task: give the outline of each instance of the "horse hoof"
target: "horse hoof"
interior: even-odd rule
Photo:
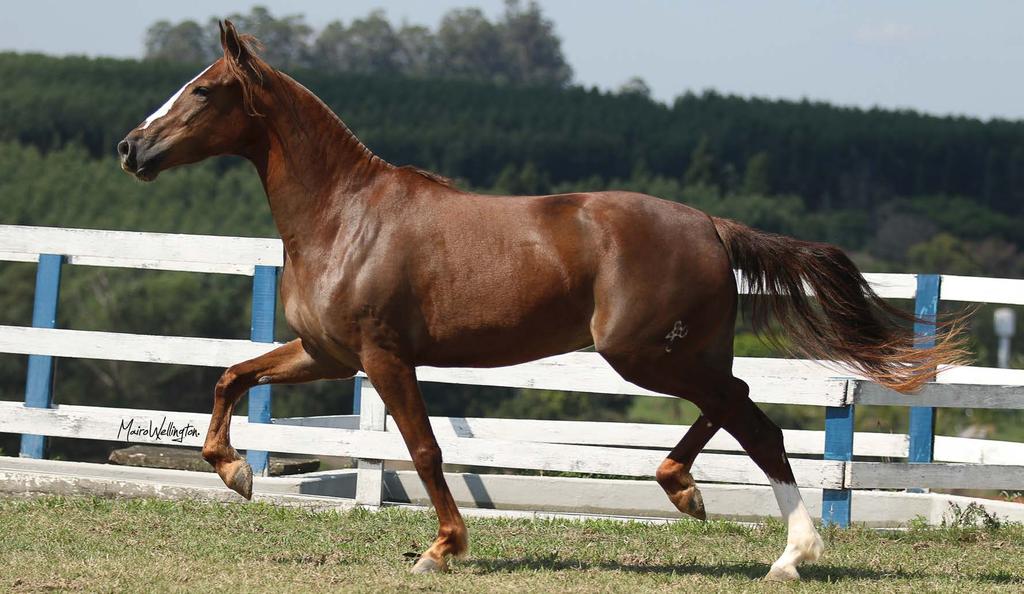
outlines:
[[[250,465],[244,460],[238,460],[229,463],[224,474],[226,485],[246,499],[251,501],[252,492],[253,474]]]
[[[764,579],[767,581],[783,582],[800,580],[799,574],[794,566],[775,566],[773,565]]]
[[[444,572],[448,569],[443,562],[440,563],[431,557],[423,556],[414,564],[411,572],[415,574],[436,573]]]
[[[669,498],[678,510],[683,513],[702,521],[706,520],[706,512],[701,493],[696,486],[692,485],[684,489],[669,494]]]
[[[699,491],[696,486],[690,488],[694,492],[690,495],[687,509],[683,512],[699,520],[704,521],[708,518],[707,517],[705,508],[700,491]]]

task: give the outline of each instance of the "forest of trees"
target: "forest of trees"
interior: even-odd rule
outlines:
[[[710,93],[682,96],[670,107],[633,93],[607,93],[580,88],[508,87],[485,82],[420,79],[392,75],[334,74],[298,70],[292,73],[333,107],[375,152],[391,162],[426,167],[458,180],[464,186],[500,193],[540,193],[580,189],[629,188],[684,202],[774,231],[834,242],[860,254],[861,262],[872,269],[908,269],[1011,276],[1024,275],[1024,194],[1024,123],[935,117],[913,113],[839,108],[823,104],[738,98]],[[0,88],[0,142],[11,143],[8,152],[38,151],[43,159],[66,147],[77,147],[87,164],[112,155],[115,143],[201,66],[165,62],[53,57],[0,53],[0,78],[12,82]],[[4,214],[8,222],[32,222],[10,206]],[[61,224],[110,225],[101,221],[65,220]],[[238,167],[238,161],[221,160],[218,172]]]
[[[347,24],[331,23],[316,35],[300,16],[277,18],[258,8],[248,15],[232,15],[242,29],[264,37],[265,55],[323,98],[377,154],[389,161],[434,169],[468,188],[495,194],[631,189],[682,202],[771,231],[836,243],[847,249],[864,269],[1024,277],[1024,122],[929,116],[913,112],[841,108],[821,103],[749,99],[708,92],[680,96],[669,106],[651,100],[638,80],[613,93],[574,86],[552,26],[532,3],[509,2],[502,20],[492,23],[471,9],[449,12],[437,30],[392,25],[378,12]],[[275,233],[259,182],[248,163],[228,157],[165,173],[156,184],[141,184],[120,171],[113,151],[117,141],[214,56],[212,25],[157,23],[147,33],[147,59],[124,60],[0,53],[0,219],[0,223],[270,237]],[[58,325],[68,328],[235,338],[248,337],[249,280],[243,277],[65,267]],[[58,364],[58,402],[206,411],[218,370],[68,359]],[[494,390],[426,387],[433,413],[663,421],[689,415],[665,399],[600,399]],[[335,383],[275,389],[274,415],[347,413],[348,391]],[[0,325],[30,323],[34,266],[4,263],[0,269]],[[24,387],[24,357],[0,355],[0,400],[20,400]],[[993,364],[991,310],[984,307],[975,317],[973,344],[981,364]],[[498,62],[470,63],[466,30],[497,49]],[[805,412],[778,408],[771,413],[789,427],[809,422]],[[770,352],[741,329],[737,353],[764,354]],[[948,432],[967,421],[942,414]],[[277,338],[286,340],[290,331],[281,323]],[[15,442],[3,438],[0,445],[8,453]]]
[[[302,15],[274,16],[264,7],[256,6],[247,14],[226,15],[242,31],[256,36],[265,46],[265,58],[279,68],[292,70],[309,68],[325,73],[358,73],[475,80],[502,83],[564,87],[572,80],[572,70],[562,54],[560,40],[554,32],[552,23],[544,18],[535,2],[524,5],[518,0],[506,0],[504,15],[492,24],[479,8],[452,9],[444,15],[436,31],[420,25],[393,26],[381,9],[346,24],[338,20],[330,22],[320,32],[314,32]],[[159,21],[146,30],[146,58],[199,63],[212,61],[221,53],[216,17],[203,25],[189,19],[178,23]]]

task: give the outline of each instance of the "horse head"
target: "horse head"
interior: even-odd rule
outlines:
[[[243,155],[259,139],[258,112],[255,106],[256,97],[270,68],[257,57],[254,51],[257,42],[251,36],[239,34],[231,21],[220,24],[220,34],[224,55],[185,84],[160,107],[129,133],[117,146],[122,169],[143,181],[153,181],[161,171],[180,165],[197,162],[212,156],[230,154]]]

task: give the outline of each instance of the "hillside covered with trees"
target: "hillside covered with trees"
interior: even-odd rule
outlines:
[[[298,16],[276,18],[261,8],[234,17],[240,28],[263,37],[266,57],[318,94],[384,160],[436,170],[468,188],[496,194],[533,194],[613,188],[639,190],[768,230],[841,244],[865,269],[1024,277],[1024,122],[929,116],[913,112],[841,108],[825,104],[724,96],[711,91],[680,96],[670,106],[650,100],[639,83],[609,93],[573,85],[555,31],[535,6],[511,2],[499,22],[488,22],[477,10],[452,11],[436,29],[390,24],[381,12],[315,32]],[[155,184],[142,184],[119,171],[114,144],[215,56],[210,24],[164,22],[148,30],[146,60],[0,54],[0,223],[272,237],[274,229],[258,179],[248,163],[227,157],[165,173]],[[192,274],[66,267],[58,325],[70,328],[237,338],[248,336],[249,280]],[[218,370],[93,361],[61,361],[57,401],[206,411]],[[471,390],[429,388],[435,413],[656,420],[676,418],[628,399],[581,399],[566,395],[524,395],[511,400],[509,390],[483,397]],[[276,415],[347,412],[346,390],[333,383],[299,388],[276,388]],[[4,264],[0,269],[0,324],[29,324],[34,268],[26,264]],[[0,399],[18,400],[23,392],[24,357],[0,356]],[[990,309],[976,315],[975,346],[980,363],[993,364]],[[745,333],[736,346],[741,354],[769,352]],[[469,64],[481,47],[492,47],[491,62]],[[791,426],[804,421],[780,410]],[[289,336],[282,323],[278,338]]]

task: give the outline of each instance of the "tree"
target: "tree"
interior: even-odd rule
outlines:
[[[495,26],[489,22],[481,10],[476,8],[452,9],[443,16],[437,35],[442,57],[448,75],[453,77],[503,81],[508,79],[508,74],[502,66],[501,55],[502,41]]]
[[[504,194],[517,195],[538,195],[547,192],[550,186],[550,182],[546,175],[539,171],[534,162],[528,161],[521,169],[517,169],[515,165],[510,163],[504,168],[496,180],[494,189]]]
[[[748,159],[745,170],[741,192],[745,194],[768,195],[771,193],[771,185],[769,179],[769,157],[767,152],[762,151],[757,153]]]
[[[699,185],[714,186],[717,178],[716,165],[715,160],[710,148],[710,142],[707,135],[702,135],[696,146],[691,154],[689,164],[684,176],[684,183],[687,185]]]
[[[532,0],[524,7],[519,0],[506,0],[504,18],[497,26],[497,33],[500,38],[504,60],[504,73],[510,83],[558,86],[565,86],[572,80],[572,70],[566,61],[561,49],[561,41],[554,31],[554,24],[549,20],[544,18],[537,4]]]
[[[312,53],[314,57],[315,66],[322,71],[335,72],[340,72],[345,70],[344,66],[347,61],[348,32],[342,21],[336,20],[327,24],[317,37],[314,43]]]
[[[398,60],[402,71],[407,75],[421,77],[443,75],[443,70],[440,63],[441,49],[437,37],[426,27],[414,25],[404,25],[397,33],[399,44],[399,51]]]
[[[539,170],[533,161],[528,161],[519,174],[519,181],[520,187],[517,193],[529,195],[537,195],[545,193],[550,184],[546,175]]]
[[[631,95],[644,97],[649,99],[652,94],[652,90],[646,81],[642,77],[634,76],[619,86],[617,93],[621,95]]]
[[[219,54],[210,44],[209,33],[193,20],[185,20],[175,25],[165,20],[161,20],[149,27],[146,32],[145,41],[145,58],[197,63],[208,63],[214,61]]]
[[[499,174],[494,184],[494,188],[498,193],[513,195],[519,193],[519,172],[514,163],[508,163]]]
[[[871,254],[890,262],[903,262],[909,249],[913,246],[927,241],[935,235],[937,228],[933,223],[922,217],[898,213],[887,214],[884,212],[880,215],[883,219],[877,228],[876,235],[870,247]]]
[[[989,238],[972,245],[971,254],[975,262],[984,263],[984,274],[1007,278],[1024,278],[1024,257],[1014,244],[998,238]]]
[[[354,20],[347,29],[340,21],[332,21],[319,35],[314,45],[314,54],[319,65],[327,70],[367,73],[393,74],[402,71],[403,50],[401,40],[391,26],[383,10],[374,10],[367,17]]]
[[[974,275],[980,272],[981,268],[973,258],[971,245],[947,233],[939,233],[929,240],[912,246],[907,252],[907,258],[909,263],[914,270],[924,273],[936,273]]]

